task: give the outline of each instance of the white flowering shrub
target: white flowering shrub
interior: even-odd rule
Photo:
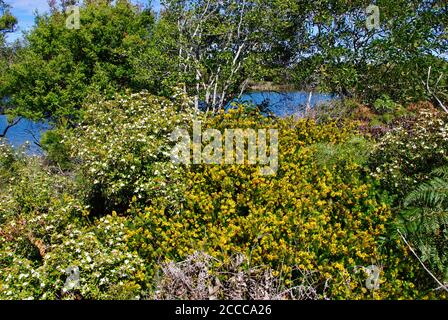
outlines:
[[[139,299],[142,287],[137,282],[143,283],[145,279],[144,273],[145,263],[136,253],[127,251],[125,243],[125,218],[113,215],[104,217],[91,228],[81,229],[69,225],[64,235],[59,235],[61,242],[53,247],[46,258],[44,267],[47,271],[49,278],[55,281],[48,284],[51,290],[57,289],[57,292],[70,298],[75,294],[85,299],[108,299],[112,298]],[[75,287],[71,293],[64,286],[67,277],[66,270],[71,267],[79,267],[79,287]]]
[[[8,183],[13,176],[13,172],[14,170],[13,165],[15,161],[15,156],[12,150],[2,138],[0,138],[0,224],[5,219],[8,214],[6,210],[11,214],[11,212],[6,208],[10,208],[7,204],[12,201],[11,197],[8,191]]]
[[[102,218],[91,226],[81,227],[70,223],[62,233],[51,232],[51,228],[46,232],[53,238],[47,244],[40,242],[28,231],[24,231],[14,234],[11,224],[6,227],[6,231],[0,235],[0,264],[1,268],[0,281],[0,299],[140,299],[143,291],[142,283],[145,279],[144,263],[137,254],[126,250],[124,235],[126,219],[113,215]],[[17,243],[27,238],[31,246],[36,246],[40,259],[25,256],[22,251],[16,249]],[[79,281],[67,287],[68,272],[69,268],[76,268],[79,272]]]
[[[15,159],[14,153],[12,149],[3,138],[0,138],[0,170],[2,170],[2,172],[6,169],[11,166]]]
[[[437,172],[443,172],[443,166],[448,163],[448,115],[427,107],[422,104],[414,117],[404,118],[380,139],[377,149],[371,156],[371,163],[373,175],[381,179],[383,188],[395,197],[394,208],[397,213],[391,227],[390,237],[400,237],[396,230],[400,230],[416,253],[425,264],[437,278],[446,283],[448,275],[446,248],[448,243],[447,223],[446,190],[448,190],[446,175],[441,174],[442,177],[437,177]],[[429,277],[427,272],[421,269],[413,275],[420,287],[433,285],[433,279]],[[420,263],[415,259],[416,264]]]
[[[78,299],[82,298],[99,299],[107,298],[134,299],[141,297],[145,275],[143,261],[133,252],[127,250],[125,244],[126,218],[112,215],[93,221],[88,219],[89,207],[82,202],[81,193],[77,191],[79,185],[72,176],[54,169],[37,157],[27,157],[20,152],[16,152],[6,145],[1,145],[0,168],[0,253],[0,299]],[[79,268],[79,285],[67,287],[66,282],[69,275],[65,272],[71,267]]]
[[[416,116],[401,121],[382,137],[371,157],[371,167],[374,176],[380,178],[386,190],[403,197],[420,183],[428,179],[432,170],[441,166],[447,163],[448,155],[448,115],[428,109],[418,110]]]
[[[194,115],[187,101],[181,97],[174,102],[166,99],[153,96],[145,92],[141,93],[119,96],[112,100],[99,102],[87,106],[84,115],[84,121],[71,135],[67,135],[66,140],[71,148],[73,157],[80,163],[81,171],[92,191],[100,195],[100,201],[105,201],[105,209],[125,209],[133,198],[142,203],[149,204],[156,197],[163,198],[169,203],[173,205],[179,202],[178,198],[181,193],[179,189],[180,183],[184,176],[182,167],[171,163],[170,152],[173,144],[170,140],[170,134],[175,128],[191,122]]]

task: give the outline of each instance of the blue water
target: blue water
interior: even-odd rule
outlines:
[[[294,115],[301,115],[304,113],[309,97],[309,93],[305,92],[287,92],[283,93],[279,92],[254,92],[244,94],[239,100],[242,102],[251,102],[257,105],[263,104],[263,105],[267,106],[270,112],[279,117]],[[314,93],[311,98],[310,105],[313,106],[327,102],[334,99],[334,95],[328,94]]]
[[[291,115],[300,115],[304,110],[307,103],[309,94],[305,92],[290,92],[286,93],[270,92],[254,92],[244,94],[239,101],[244,102],[251,102],[257,105],[264,104],[270,112],[280,117]],[[29,144],[28,148],[28,152],[32,154],[40,154],[41,150],[35,142],[39,142],[43,132],[49,129],[49,124],[42,122],[38,123],[24,119],[19,124],[9,129],[6,135],[7,141],[15,147],[20,147],[27,143]],[[311,101],[311,106],[326,102],[334,98],[334,96],[325,94],[313,94]],[[0,133],[2,133],[7,124],[5,116],[0,115]]]
[[[28,144],[27,149],[28,153],[35,154],[40,154],[41,150],[35,142],[35,141],[40,142],[41,134],[50,128],[48,124],[44,122],[34,122],[26,119],[22,119],[18,124],[12,127],[7,131],[6,138],[7,142],[15,147],[20,147]],[[6,116],[0,115],[0,133],[4,133],[3,132],[7,125],[7,121]]]

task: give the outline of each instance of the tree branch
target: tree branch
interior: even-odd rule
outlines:
[[[10,129],[18,124],[22,119],[23,118],[19,117],[10,124],[9,123],[3,131],[3,133],[0,133],[0,138],[4,138],[9,130]]]
[[[436,278],[431,272],[425,265],[423,262],[419,257],[414,250],[409,244],[406,239],[400,231],[401,230],[397,229],[398,232],[401,237],[410,250],[418,260],[428,274],[436,281],[439,286],[438,290],[439,289],[443,289],[448,292],[448,287]]]
[[[431,72],[432,67],[430,66],[428,70],[427,79],[426,83],[423,81],[422,80],[423,83],[426,87],[427,92],[435,99],[443,110],[447,113],[448,113],[448,109],[437,96],[431,89],[429,85],[429,83]],[[437,86],[440,81],[442,77],[442,74],[437,81],[436,86]]]

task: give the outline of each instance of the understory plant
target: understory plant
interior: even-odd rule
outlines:
[[[448,244],[448,167],[444,166],[433,171],[432,178],[418,186],[418,187],[407,195],[404,202],[404,209],[401,213],[398,225],[402,232],[409,237],[409,241],[415,248],[420,255],[421,260],[426,263],[432,272],[434,272],[441,281],[446,284],[448,283],[448,256],[447,252]]]

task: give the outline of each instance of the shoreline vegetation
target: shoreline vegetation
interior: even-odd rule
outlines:
[[[264,82],[249,82],[248,87],[248,92],[278,92],[285,93],[297,91],[303,91],[298,89],[294,84],[279,84],[272,82],[266,81]]]
[[[18,27],[9,5],[0,0],[0,109],[11,124],[48,119],[49,129],[33,139],[43,148],[40,156],[29,155],[25,147],[13,148],[4,137],[0,137],[0,300],[217,300],[411,300],[448,300],[448,72],[446,28],[448,16],[446,0],[381,2],[366,8],[360,1],[317,1],[165,0],[159,11],[126,0],[50,1],[48,13],[36,16],[35,24],[24,36],[24,40],[7,44],[4,37]],[[285,113],[277,116],[263,93],[293,92],[301,105],[299,117],[284,110],[297,106],[275,101]],[[254,91],[261,95],[255,104],[234,99]]]

